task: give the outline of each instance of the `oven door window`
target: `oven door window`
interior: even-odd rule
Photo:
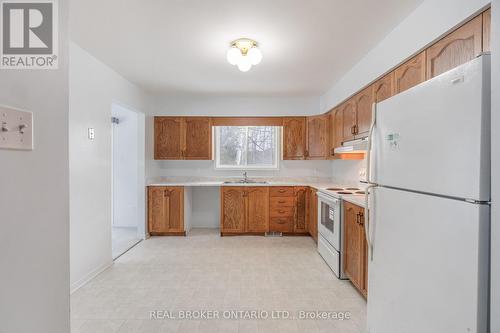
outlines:
[[[333,207],[322,201],[321,204],[321,224],[329,231],[333,234],[334,234],[334,229],[335,211]]]

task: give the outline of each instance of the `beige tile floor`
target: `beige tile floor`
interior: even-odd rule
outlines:
[[[119,258],[112,267],[102,273],[71,296],[72,333],[131,332],[287,332],[364,332],[366,313],[366,302],[348,282],[337,279],[316,251],[314,242],[308,237],[293,237],[271,238],[256,236],[234,237],[219,237],[217,230],[195,229],[186,237],[154,237],[142,242]],[[224,319],[228,311],[248,311],[255,310],[272,317],[273,310],[282,310],[294,319]],[[301,311],[323,311],[349,313],[351,318],[347,320],[336,320],[332,319],[312,320],[297,319]],[[220,319],[206,320],[182,320],[178,318],[183,311],[215,310]],[[168,311],[178,319],[150,319],[150,311]]]

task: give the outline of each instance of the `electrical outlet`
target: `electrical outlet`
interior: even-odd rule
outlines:
[[[0,149],[27,150],[33,150],[33,116],[32,112],[17,110],[12,108],[0,106]]]
[[[359,171],[359,177],[361,180],[365,180],[366,178],[366,168],[360,168]]]
[[[95,132],[94,128],[88,128],[88,138],[89,140],[93,140],[95,137]]]

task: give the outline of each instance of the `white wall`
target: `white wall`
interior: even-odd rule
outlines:
[[[138,207],[137,194],[139,190],[138,185],[138,166],[137,161],[139,160],[138,147],[138,114],[115,103],[112,106],[112,115],[120,120],[118,124],[112,124],[112,130],[113,176],[112,180],[113,202],[113,226],[122,227],[137,227],[138,223]]]
[[[336,83],[321,97],[320,108],[322,112],[326,112],[383,74],[389,71],[408,58],[436,40],[445,33],[478,13],[489,4],[491,0],[426,0],[404,20],[374,48],[344,76]]]
[[[357,184],[361,179],[359,172],[362,169],[366,169],[366,159],[362,160],[332,160],[332,171],[333,177],[335,181],[344,184]]]
[[[68,144],[68,6],[66,1],[59,1],[59,70],[0,70],[0,104],[34,112],[34,151],[0,150],[0,329],[1,333],[22,332],[55,333],[66,333],[70,332],[69,301],[69,261]]]
[[[70,192],[70,224],[71,290],[76,289],[112,263],[111,244],[111,129],[111,112],[113,103],[117,103],[133,110],[144,111],[146,107],[146,98],[142,91],[89,54],[74,43],[70,43],[70,105],[69,124]],[[90,126],[95,129],[95,140],[87,139],[87,130]],[[144,222],[144,207],[140,207],[139,210]],[[138,187],[143,188],[144,184]]]
[[[492,4],[492,107],[492,169],[492,214],[491,221],[492,225],[491,248],[492,255],[491,262],[491,267],[492,271],[491,278],[491,332],[500,332],[500,0],[494,0]]]

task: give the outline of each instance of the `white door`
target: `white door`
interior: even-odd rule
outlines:
[[[434,333],[455,332],[486,333],[487,311],[487,295],[489,207],[450,199],[378,187],[372,190],[370,216],[371,237],[373,244],[373,260],[369,259],[368,276],[368,333]]]
[[[455,69],[421,84],[378,104],[376,112],[376,124],[373,140],[371,181],[381,185],[455,197],[486,201],[490,201],[490,104],[490,88],[489,56],[485,55]]]

